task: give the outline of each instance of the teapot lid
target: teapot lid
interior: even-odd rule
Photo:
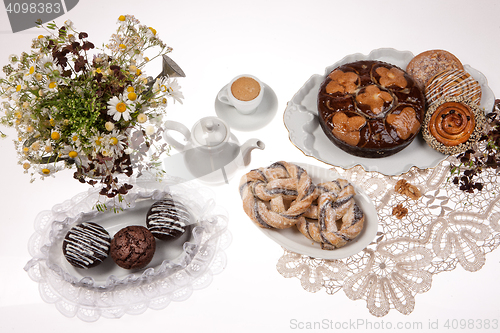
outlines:
[[[226,124],[220,119],[216,117],[205,117],[200,120],[194,127],[192,131],[194,139],[196,140],[199,145],[210,147],[214,147],[224,142],[229,134],[229,130]]]

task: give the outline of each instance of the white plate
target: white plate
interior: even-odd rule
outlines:
[[[216,204],[213,192],[208,188],[200,187],[193,183],[182,182],[169,176],[163,177],[160,183],[153,177],[144,175],[131,183],[135,185],[124,197],[123,201],[114,202],[110,199],[106,203],[108,207],[116,207],[124,210],[118,213],[94,211],[93,206],[100,197],[98,188],[80,194],[48,210],[40,212],[35,221],[35,233],[30,237],[28,248],[32,259],[24,266],[31,279],[39,284],[39,292],[43,300],[54,305],[62,313],[68,317],[76,316],[85,321],[95,321],[102,316],[108,318],[118,318],[125,314],[142,314],[147,308],[162,309],[173,301],[187,300],[194,290],[201,289],[210,285],[213,275],[222,272],[226,262],[224,250],[229,245],[231,238],[227,229],[228,219],[227,212]],[[76,269],[65,260],[61,246],[62,240],[71,226],[82,221],[97,221],[112,235],[126,225],[144,225],[145,215],[151,203],[169,195],[185,204],[192,214],[195,223],[191,233],[171,243],[158,241],[155,254],[152,261],[146,268],[137,270],[125,270],[114,264],[112,258],[108,258],[99,266],[88,269]]]
[[[321,249],[320,244],[312,241],[307,238],[294,227],[281,230],[264,228],[258,227],[264,234],[289,251],[316,258],[329,259],[339,259],[351,256],[361,251],[375,239],[378,229],[378,219],[377,212],[371,200],[365,192],[356,184],[352,183],[356,191],[355,201],[365,214],[364,228],[358,237],[341,248],[333,250],[325,250]],[[341,178],[335,171],[311,165],[296,163],[304,168],[312,179],[315,184],[330,181],[336,179]]]
[[[353,54],[326,68],[324,75],[313,75],[295,95],[288,104],[284,114],[284,122],[289,134],[290,141],[306,155],[313,157],[328,164],[348,168],[360,165],[367,171],[376,171],[386,175],[398,175],[406,172],[413,166],[423,169],[434,167],[447,157],[429,147],[420,135],[406,148],[394,155],[383,158],[364,158],[351,155],[345,152],[333,144],[327,137],[319,125],[317,105],[317,95],[321,84],[329,73],[337,67],[343,64],[359,60],[378,60],[387,62],[405,69],[408,63],[414,57],[411,52],[392,49],[377,49],[367,55],[359,54]],[[487,113],[493,109],[495,98],[487,83],[486,77],[480,72],[465,64],[464,68],[480,83],[482,90],[481,106]]]

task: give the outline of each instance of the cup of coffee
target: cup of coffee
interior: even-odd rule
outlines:
[[[260,80],[253,76],[249,75],[239,75],[232,80],[218,94],[218,100],[233,107],[242,114],[250,114],[256,111],[257,108],[262,101],[264,93],[264,87]]]

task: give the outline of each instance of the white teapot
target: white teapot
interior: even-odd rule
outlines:
[[[265,144],[258,139],[250,139],[241,146],[236,137],[231,133],[228,125],[220,118],[209,116],[198,120],[193,126],[191,131],[184,125],[178,122],[172,121],[166,121],[164,125],[165,130],[164,135],[166,142],[176,149],[180,153],[171,156],[164,161],[164,164],[167,174],[172,167],[178,169],[182,159],[183,164],[187,169],[188,173],[184,172],[183,178],[198,179],[205,182],[218,184],[227,183],[237,170],[248,165],[251,159],[251,153],[253,149],[265,149]],[[179,132],[184,138],[185,143],[178,142],[172,135],[172,132]],[[166,165],[165,161],[170,159],[170,165]]]

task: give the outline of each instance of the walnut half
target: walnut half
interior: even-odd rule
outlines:
[[[417,200],[421,195],[420,190],[415,186],[409,183],[406,180],[402,179],[396,183],[395,187],[395,191],[400,194],[405,195],[414,200]]]
[[[404,205],[401,204],[399,204],[392,208],[392,215],[399,219],[401,219],[407,215],[408,213],[408,209],[402,206]]]

